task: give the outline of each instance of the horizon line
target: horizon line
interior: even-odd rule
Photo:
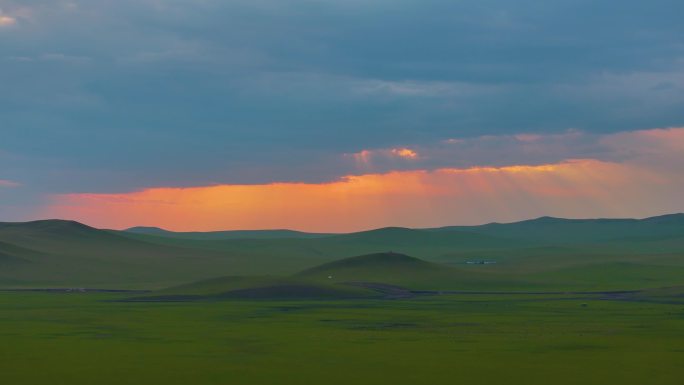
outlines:
[[[143,228],[160,230],[167,233],[188,234],[226,233],[233,232],[253,232],[286,231],[307,234],[330,235],[338,235],[358,233],[395,228],[399,229],[420,230],[435,230],[453,227],[477,227],[498,224],[514,224],[533,221],[543,219],[552,219],[572,221],[586,221],[591,220],[595,221],[606,220],[629,220],[640,221],[664,217],[684,215],[684,212],[671,212],[663,214],[646,216],[644,217],[586,217],[576,218],[558,217],[546,215],[520,220],[508,222],[504,222],[492,221],[478,224],[468,225],[449,225],[429,227],[417,227],[389,226],[377,227],[354,231],[344,232],[325,232],[307,231],[290,228],[239,229],[200,231],[178,231],[170,230],[157,226],[133,226],[119,229],[95,227],[83,222],[71,219],[59,218],[53,218],[39,219],[24,221],[0,221],[0,225],[14,224],[14,225],[53,221],[70,222],[100,230],[124,232],[134,229],[139,229]]]

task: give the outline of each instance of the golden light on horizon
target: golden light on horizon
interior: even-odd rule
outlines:
[[[221,185],[183,188],[159,187],[123,194],[69,194],[56,196],[41,216],[74,219],[100,227],[123,228],[139,225],[156,226],[179,231],[193,231],[288,228],[309,231],[342,232],[389,226],[424,227],[458,224],[478,224],[488,220],[509,221],[544,215],[572,217],[619,216],[634,215],[633,206],[647,195],[660,196],[666,210],[666,205],[674,200],[669,180],[634,166],[591,160],[574,160],[556,164],[406,171],[346,176],[333,182],[321,183],[277,183],[250,185]]]

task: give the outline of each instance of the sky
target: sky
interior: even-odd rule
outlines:
[[[624,1],[384,0],[0,0],[0,221],[22,221],[46,218],[74,219],[97,227],[157,226],[174,230],[208,230],[287,228],[310,231],[354,231],[386,226],[426,227],[521,220],[546,215],[568,217],[642,217],[684,211],[684,67],[684,4],[680,0]]]

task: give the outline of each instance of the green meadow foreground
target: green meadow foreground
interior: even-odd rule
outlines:
[[[0,384],[40,384],[446,384],[588,384],[681,385],[684,372],[684,215],[677,214],[640,220],[571,220],[544,218],[519,223],[433,229],[388,228],[349,234],[312,234],[282,231],[195,233],[170,233],[157,229],[99,230],[75,222],[51,221],[0,224]]]
[[[0,364],[3,384],[425,384],[661,384],[681,384],[684,358],[684,298],[661,303],[619,300],[601,300],[599,295],[461,295],[416,297],[402,300],[267,301],[169,302],[116,302],[126,294],[5,292],[0,294]]]

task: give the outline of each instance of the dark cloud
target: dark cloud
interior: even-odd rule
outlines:
[[[684,122],[684,27],[680,20],[684,4],[677,0],[633,1],[453,1],[263,0],[253,1],[183,0],[108,0],[88,1],[0,0],[1,13],[14,21],[0,27],[0,132],[0,150],[12,157],[0,158],[0,179],[15,180],[34,193],[127,190],[156,185],[196,185],[227,182],[248,183],[275,180],[330,180],[349,170],[338,160],[345,154],[367,149],[430,144],[445,139],[526,132],[552,134],[574,129],[596,134],[656,127],[679,126]],[[484,163],[499,164],[506,161],[494,151],[481,155]]]

